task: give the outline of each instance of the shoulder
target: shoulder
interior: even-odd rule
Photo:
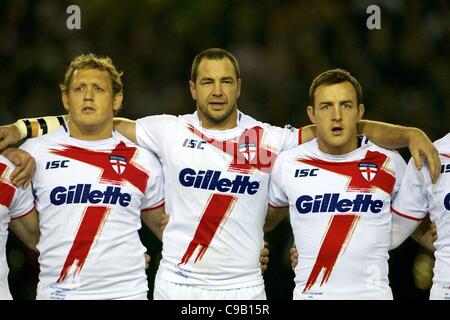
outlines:
[[[39,154],[39,150],[41,150],[41,148],[49,143],[54,140],[58,141],[60,136],[57,132],[53,132],[39,137],[27,139],[20,147],[22,149],[26,151],[31,154],[35,153]]]
[[[441,138],[435,141],[433,144],[440,153],[445,153],[449,154],[450,152],[450,133],[448,133],[448,134]]]
[[[160,162],[156,155],[152,152],[145,148],[139,146],[120,134],[121,133],[117,133],[117,136],[120,141],[124,142],[127,147],[136,149],[136,155],[134,160],[141,166],[142,166],[146,169],[152,170],[157,169],[159,169],[161,166]]]
[[[296,147],[282,151],[278,156],[278,159],[280,159],[280,161],[288,161],[294,158],[297,158],[306,156],[310,154],[310,150],[313,146],[310,141],[304,144],[296,146]]]
[[[162,115],[157,115],[147,116],[136,120],[136,124],[145,126],[148,125],[159,125],[157,126],[173,123],[175,123],[179,121],[179,117],[172,115],[164,114],[160,114]]]
[[[394,166],[398,169],[401,167],[406,167],[406,163],[405,161],[398,151],[394,150],[387,149],[373,144],[369,145],[368,145],[364,148],[366,149],[373,152],[373,151],[381,153],[385,155],[389,160],[388,165]]]

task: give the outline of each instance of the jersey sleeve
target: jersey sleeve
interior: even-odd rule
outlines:
[[[34,208],[34,198],[32,193],[31,186],[28,186],[25,190],[21,188],[17,188],[11,205],[9,214],[11,219],[15,219],[20,218],[26,215],[31,212]]]
[[[177,118],[173,116],[169,115],[157,115],[153,116],[149,116],[136,120],[136,136],[138,145],[151,151],[158,155],[161,153],[161,146],[163,143],[165,135],[170,134],[170,124],[174,122]]]
[[[392,156],[393,166],[395,171],[395,175],[396,179],[394,189],[392,195],[392,197],[394,200],[400,188],[405,172],[407,165],[405,161],[400,154],[396,151],[392,151]]]
[[[21,188],[17,188],[13,186],[10,180],[10,174],[14,169],[14,165],[8,161],[6,159],[2,158],[0,163],[1,169],[4,172],[0,178],[0,193],[1,191],[0,199],[4,199],[0,201],[4,205],[8,207],[9,211],[9,216],[13,219],[19,218],[22,216],[24,216],[32,211],[34,207],[34,199],[30,185],[25,190]]]
[[[393,202],[392,208],[394,213],[400,216],[414,220],[419,220],[424,218],[428,212],[428,204],[429,204],[427,192],[427,186],[431,183],[429,179],[428,169],[425,166],[420,172],[416,168],[413,159],[411,159],[408,164],[398,192]]]
[[[152,210],[158,208],[164,204],[164,183],[162,167],[159,161],[154,154],[147,151],[145,151],[144,155],[146,159],[146,168],[149,172],[149,176],[146,191],[140,208],[142,211],[147,210]]]
[[[283,158],[281,153],[279,157],[275,161],[275,162],[270,179],[269,184],[269,190],[268,197],[269,205],[273,207],[288,207],[288,199],[285,190],[283,178],[282,174]]]

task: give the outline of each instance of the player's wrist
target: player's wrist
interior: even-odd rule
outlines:
[[[67,122],[67,115],[63,116],[50,116],[38,118],[34,118],[22,119],[18,120],[15,124],[15,128],[17,128],[17,133],[18,141],[27,138],[32,138],[36,137],[52,132],[56,130],[62,125]]]
[[[24,120],[23,119],[19,119],[21,120],[16,121],[14,125],[12,126],[12,130],[14,130],[16,134],[15,133],[15,137],[17,137],[17,142],[26,138],[27,138],[27,127]]]

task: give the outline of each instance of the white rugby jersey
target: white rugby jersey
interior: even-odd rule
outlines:
[[[393,299],[388,278],[388,265],[391,225],[391,199],[397,191],[406,165],[401,156],[396,153],[371,144],[364,144],[353,152],[343,155],[330,155],[319,151],[317,138],[303,145],[280,154],[275,164],[270,183],[269,196],[270,205],[277,207],[289,206],[291,224],[298,253],[298,262],[295,272],[294,299]]]
[[[138,231],[141,227],[140,210],[157,208],[163,204],[163,192],[162,169],[158,160],[153,154],[135,145],[117,132],[113,132],[111,138],[99,141],[85,141],[70,137],[66,127],[62,126],[58,131],[35,139],[28,140],[22,147],[35,158],[37,167],[33,182],[33,190],[39,215],[41,236],[38,244],[40,269],[37,299],[115,299],[145,293],[148,289],[145,268],[144,254],[146,250],[139,238]]]
[[[8,227],[11,220],[23,217],[32,211],[34,207],[34,200],[30,186],[26,189],[18,188],[14,187],[10,181],[10,175],[14,169],[14,165],[0,154],[0,300],[12,299],[9,289],[8,282],[8,273],[9,271],[6,256],[6,245],[8,234]]]
[[[425,165],[421,171],[417,171],[413,160],[410,160],[398,194],[393,204],[394,213],[398,214],[403,217],[419,220],[430,214],[430,220],[436,224],[438,239],[434,244],[435,248],[435,259],[433,285],[431,292],[431,299],[450,299],[450,133],[434,143],[439,153],[442,166],[441,170],[441,174],[436,184],[432,184],[429,174],[429,169]]]
[[[259,257],[263,242],[263,226],[266,214],[269,176],[275,159],[280,151],[296,146],[299,142],[300,133],[298,129],[274,127],[257,121],[239,111],[236,128],[226,130],[208,130],[200,126],[197,113],[175,117],[170,115],[151,116],[138,120],[136,126],[138,144],[156,153],[162,163],[165,180],[165,210],[172,215],[163,235],[163,245],[162,258],[157,275],[166,281],[214,289],[237,288],[264,284],[260,269]]]

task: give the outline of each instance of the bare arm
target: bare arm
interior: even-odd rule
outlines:
[[[17,143],[21,140],[22,140],[21,135],[18,128],[13,124],[10,125],[0,126],[0,151],[6,149],[8,146],[13,145]]]
[[[161,227],[161,222],[162,218],[165,213],[165,211],[164,207],[159,207],[159,208],[152,210],[141,211],[141,218],[144,223],[153,233],[161,242],[162,240],[162,235],[163,231]]]
[[[411,127],[407,127],[380,122],[365,120],[361,120],[358,124],[358,133],[361,133],[367,136],[373,142],[383,147],[393,149],[405,147],[408,147],[413,158],[417,169],[420,170],[423,164],[422,162],[421,155],[426,158],[429,168],[431,178],[433,183],[435,183],[439,177],[441,164],[437,150],[424,132],[417,128]]]
[[[432,253],[435,251],[434,243],[437,239],[437,234],[436,225],[430,221],[429,216],[423,220],[417,228],[412,234],[411,237],[418,243],[427,250]]]
[[[316,125],[309,125],[301,128],[302,130],[301,135],[302,143],[304,143],[310,141],[316,137],[317,136],[316,131]]]
[[[40,236],[38,214],[34,208],[32,212],[23,217],[12,220],[9,225],[11,231],[15,233],[18,238],[30,249],[37,252],[36,246]]]
[[[266,218],[264,226],[264,232],[268,232],[273,230],[280,222],[288,216],[289,211],[288,207],[277,208],[270,206],[269,205],[267,212]]]
[[[136,130],[136,125],[135,121],[124,118],[114,118],[114,128],[118,131],[123,135],[135,143],[137,143]]]

